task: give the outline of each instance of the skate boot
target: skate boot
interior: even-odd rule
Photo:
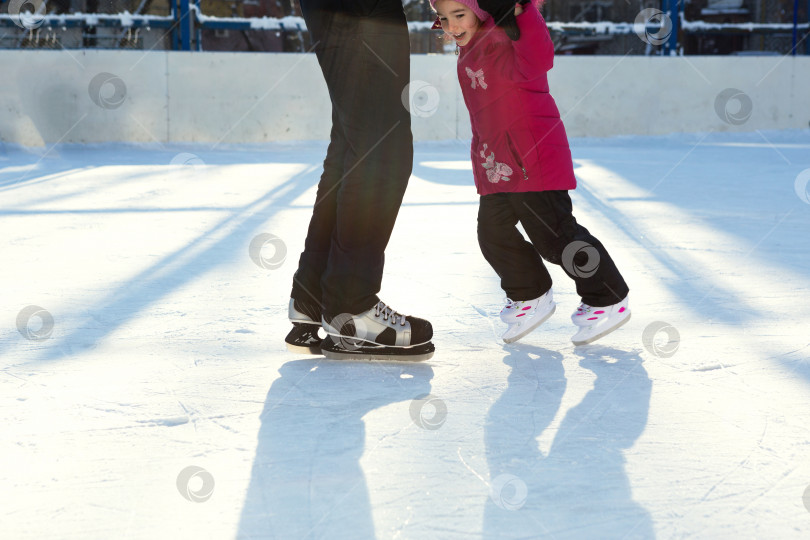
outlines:
[[[321,315],[321,309],[319,305],[290,298],[288,313],[289,319],[294,326],[285,339],[288,351],[304,354],[320,355],[322,339],[317,333],[321,327],[320,319]]]
[[[548,319],[556,311],[556,305],[553,300],[553,294],[550,289],[547,293],[535,299],[523,301],[516,301],[506,298],[506,304],[500,313],[500,319],[509,326],[502,336],[505,343],[512,343],[522,338]]]
[[[342,314],[327,318],[326,314],[322,319],[323,327],[328,334],[321,344],[321,351],[328,359],[339,359],[385,360],[392,361],[423,361],[432,357],[435,349],[431,341],[433,332],[430,322],[416,317],[401,315],[383,302],[360,314]]]
[[[582,302],[571,317],[575,325],[580,327],[578,331],[572,338],[572,342],[578,346],[594,342],[622,326],[630,319],[631,313],[628,306],[628,296],[620,302],[611,306],[599,307],[592,307]]]

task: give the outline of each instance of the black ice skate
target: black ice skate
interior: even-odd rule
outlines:
[[[435,348],[431,341],[433,333],[431,322],[415,317],[402,315],[384,303],[380,302],[367,311],[359,314],[342,314],[328,318],[324,316],[322,320],[323,326],[328,335],[321,344],[321,351],[327,358],[334,359],[380,360],[387,361],[422,361],[432,358]]]
[[[320,318],[320,307],[316,304],[295,300],[291,298],[288,309],[288,316],[293,326],[285,339],[288,351],[303,354],[321,355],[322,338],[317,334],[321,327]]]

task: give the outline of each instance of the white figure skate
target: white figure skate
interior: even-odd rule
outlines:
[[[611,306],[599,307],[592,307],[582,302],[571,317],[575,325],[580,327],[578,331],[572,338],[572,342],[577,346],[591,343],[603,337],[617,329],[629,321],[631,314],[628,305],[628,296],[620,302]]]
[[[522,338],[547,320],[556,311],[556,305],[553,300],[553,295],[551,289],[547,293],[535,299],[523,301],[513,301],[507,297],[506,304],[500,313],[500,319],[509,326],[502,336],[503,342],[512,343]]]

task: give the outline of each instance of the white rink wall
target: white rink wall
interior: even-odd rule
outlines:
[[[235,53],[152,51],[34,51],[0,50],[4,81],[0,88],[0,141],[35,146],[62,143],[137,142],[257,143],[291,140],[324,140],[329,138],[330,108],[327,92],[314,54]],[[550,76],[551,88],[570,136],[656,135],[680,132],[709,132],[807,128],[810,120],[810,57],[694,57],[582,56],[557,58]],[[470,134],[469,121],[457,82],[454,55],[413,55],[411,72],[413,127],[415,140],[467,139]]]

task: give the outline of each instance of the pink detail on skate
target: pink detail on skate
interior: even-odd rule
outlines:
[[[598,311],[596,311],[595,314],[601,314],[606,313],[602,310]]]
[[[596,320],[599,318],[597,317],[592,317],[590,318],[586,319],[588,320]]]
[[[619,310],[619,313],[623,313],[625,311],[625,307],[621,307]]]
[[[525,306],[522,310],[524,311],[532,309],[530,308],[532,307],[528,306],[526,308]]]
[[[520,317],[525,315],[525,313],[521,313],[517,315],[516,316],[516,317]]]

